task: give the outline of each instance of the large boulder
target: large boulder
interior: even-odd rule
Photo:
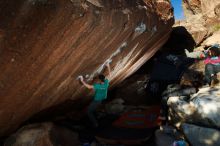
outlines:
[[[198,19],[202,19],[205,18],[205,19],[210,18],[214,18],[218,16],[219,8],[220,1],[218,0],[208,0],[210,1],[204,0],[183,0],[184,12],[185,15],[187,19],[193,18],[192,17],[192,15],[200,15],[201,18],[197,17]],[[203,15],[203,18],[202,17]]]
[[[192,48],[199,44],[203,42],[203,41],[206,37],[210,36],[210,32],[208,30],[204,25],[205,25],[205,23],[198,21],[192,21],[184,20],[182,21],[177,21],[174,26],[175,33],[185,36],[185,38],[187,40],[183,40],[179,41],[183,44],[185,43],[187,44],[191,44],[191,46],[189,45],[184,48]],[[185,33],[185,35],[182,33],[181,27],[183,27],[185,28],[187,33]],[[193,39],[193,43],[189,43],[192,42],[192,38]],[[187,34],[188,32],[188,35],[186,35]]]
[[[183,0],[183,7],[185,18],[184,20],[176,21],[175,26],[174,24],[175,27],[182,26],[186,28],[187,30],[192,36],[196,44],[194,47],[197,45],[199,45],[207,38],[213,34],[218,30],[220,29],[219,23],[220,21],[220,17],[219,13],[220,9],[220,1],[218,0],[208,0],[210,1],[204,0]],[[201,45],[205,45],[207,44],[203,44]]]
[[[220,134],[219,130],[203,127],[185,123],[185,124],[182,125],[182,128],[185,135],[189,141],[192,145],[193,146],[219,146],[220,144]]]
[[[59,146],[76,146],[80,145],[80,141],[78,139],[78,134],[69,130],[68,129],[56,126],[54,124],[50,123],[42,123],[40,124],[34,124],[25,126],[20,129],[14,134],[9,137],[5,142],[4,146]]]
[[[193,95],[191,100],[187,101],[183,98],[177,97],[179,96],[174,97],[170,97],[167,102],[170,108],[170,112],[171,118],[176,123],[180,124],[184,122],[195,123],[193,124],[200,125],[206,125],[206,126],[219,128],[220,126],[220,94],[219,87],[213,88],[206,87],[208,88],[203,88],[199,90],[199,92]]]
[[[161,130],[157,130],[155,133],[155,140],[156,146],[171,146],[176,139],[175,138],[172,134],[166,133],[165,132]]]
[[[10,1],[0,0],[0,17],[1,21],[0,26],[0,95],[0,136],[5,135],[13,131],[24,121],[33,115],[52,106],[57,105],[68,100],[87,99],[93,93],[87,91],[77,80],[78,75],[84,75],[91,84],[94,77],[103,70],[105,62],[111,60],[112,74],[111,83],[112,87],[122,81],[134,72],[150,58],[167,40],[171,31],[174,21],[171,3],[166,0],[131,0],[133,1],[119,0],[110,1],[104,0],[34,0],[24,0]]]
[[[181,128],[184,134],[190,143],[194,146],[218,146],[220,143],[220,133],[218,129],[219,129],[220,125],[220,118],[219,120],[220,114],[220,99],[219,97],[220,93],[219,86],[218,86],[214,88],[206,87],[201,88],[197,93],[193,94],[191,94],[190,98],[185,96],[180,96],[182,95],[177,96],[169,97],[167,103],[169,107],[169,119],[176,127]],[[187,124],[190,123],[192,124]]]
[[[160,129],[156,130],[155,133],[155,138],[156,146],[169,146],[173,145],[174,146],[176,142],[177,143],[182,143],[184,145],[188,146],[188,144],[184,139],[182,133],[181,133],[174,128],[174,127],[167,125],[163,125],[165,126],[161,126]]]
[[[216,44],[220,44],[220,30],[216,31],[212,36],[211,36],[206,39],[202,44],[202,45],[207,46],[209,46],[218,43]],[[219,28],[220,29],[220,25],[218,26]]]

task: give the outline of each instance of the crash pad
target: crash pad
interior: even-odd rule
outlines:
[[[136,110],[129,111],[120,116],[113,124],[115,127],[132,128],[144,129],[145,128],[153,128],[158,126],[160,122],[160,120],[158,118],[160,114],[160,106],[151,106],[153,107],[140,108],[134,109]]]

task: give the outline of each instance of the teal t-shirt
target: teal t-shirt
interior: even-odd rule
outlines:
[[[107,79],[106,78],[104,84],[101,84],[97,83],[93,85],[95,92],[94,99],[95,101],[99,101],[103,100],[107,98],[107,93],[109,85],[109,80]]]

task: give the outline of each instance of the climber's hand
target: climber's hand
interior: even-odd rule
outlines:
[[[83,76],[79,76],[78,78],[82,83],[84,81]]]

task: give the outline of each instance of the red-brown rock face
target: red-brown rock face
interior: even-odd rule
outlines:
[[[0,0],[0,103],[0,136],[4,135],[15,129],[24,121],[34,114],[42,110],[58,104],[68,99],[77,100],[91,94],[75,79],[80,75],[85,75],[90,82],[95,75],[102,71],[103,65],[108,59],[112,60],[111,64],[113,76],[111,80],[111,85],[115,85],[123,80],[134,72],[156,52],[166,41],[169,35],[173,21],[172,9],[170,3],[166,1],[144,0],[133,0],[129,1],[123,0],[22,0]]]

